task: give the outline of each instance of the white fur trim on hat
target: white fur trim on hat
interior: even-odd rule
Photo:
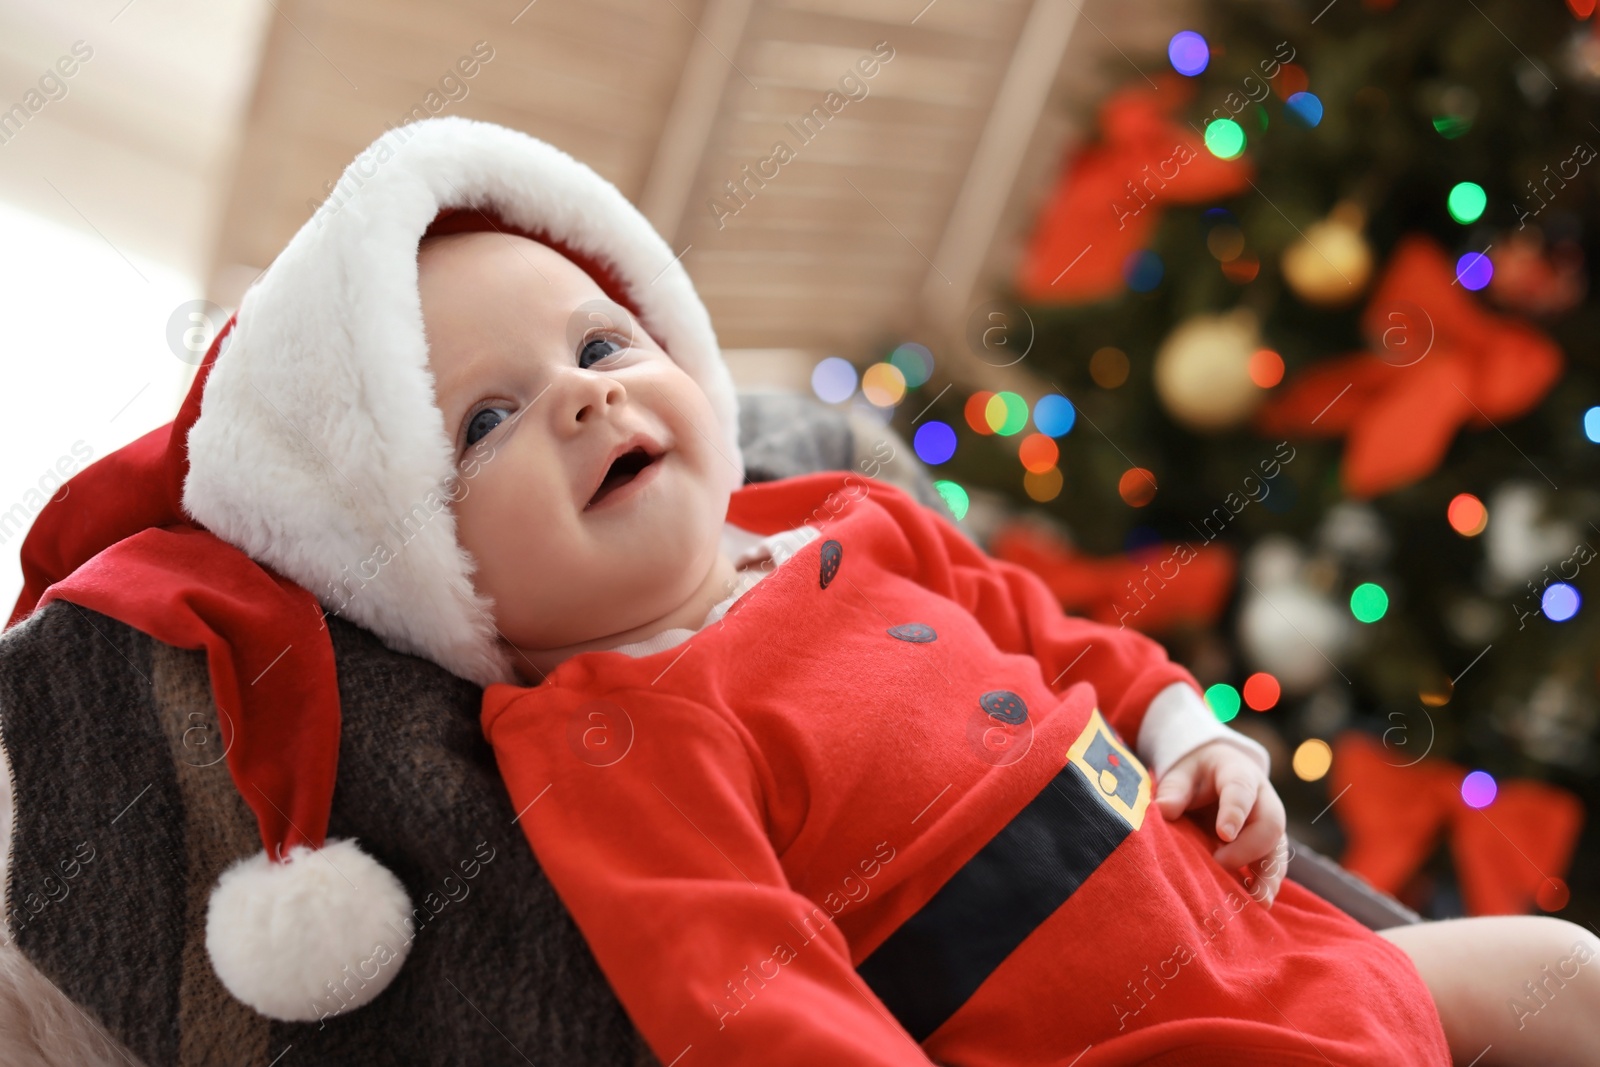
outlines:
[[[301,846],[290,850],[284,862],[272,862],[265,851],[240,860],[223,872],[209,900],[204,941],[215,972],[231,994],[260,1014],[283,1021],[313,1021],[370,1003],[394,978],[409,951],[412,933],[409,898],[397,878],[349,839],[328,840],[320,851]]]
[[[721,450],[731,462],[730,489],[743,483],[736,394],[707,312],[681,263],[640,212],[609,181],[559,149],[516,130],[458,117],[441,117],[390,130],[347,167],[327,203],[305,224],[242,299],[235,325],[211,369],[187,444],[190,467],[182,495],[183,510],[213,533],[308,589],[329,609],[380,635],[391,647],[424,657],[479,685],[516,681],[508,651],[497,644],[490,601],[472,589],[473,560],[458,542],[445,490],[455,468],[451,440],[435,402],[418,287],[417,244],[441,208],[492,208],[507,225],[542,234],[611,266],[650,334],[701,387],[722,424]]]

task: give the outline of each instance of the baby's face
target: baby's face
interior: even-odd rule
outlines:
[[[555,650],[620,635],[681,612],[712,575],[729,500],[727,460],[716,450],[720,425],[703,391],[654,340],[581,269],[548,246],[518,236],[474,232],[428,240],[419,251],[419,287],[437,401],[453,444],[461,483],[452,492],[460,542],[476,561],[475,587],[495,603],[495,621],[503,637],[520,650]]]

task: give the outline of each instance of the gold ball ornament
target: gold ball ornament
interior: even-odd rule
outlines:
[[[1364,211],[1347,202],[1336,206],[1327,218],[1306,228],[1305,234],[1285,251],[1282,260],[1283,273],[1291,289],[1304,301],[1315,306],[1331,308],[1347,306],[1360,297],[1372,274],[1373,252],[1362,231],[1365,223]]]
[[[1262,347],[1257,316],[1245,307],[1225,313],[1193,316],[1179,325],[1162,344],[1153,367],[1153,384],[1166,410],[1176,421],[1193,430],[1211,432],[1227,429],[1245,421],[1262,402],[1266,392],[1251,379],[1250,356]]]

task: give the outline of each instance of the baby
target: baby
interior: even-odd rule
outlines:
[[[198,372],[178,417],[81,474],[29,529],[19,614],[59,594],[179,646],[205,645],[234,787],[255,814],[263,847],[222,871],[206,908],[204,950],[227,993],[269,1019],[316,1022],[380,997],[405,960],[385,946],[414,910],[400,877],[350,839],[328,837],[342,723],[328,610],[482,688],[481,720],[519,824],[624,1007],[662,1064],[982,1066],[1600,1064],[1600,941],[1585,927],[1543,916],[1461,919],[1374,932],[1285,876],[1285,812],[1267,777],[1267,752],[1208,713],[1192,676],[1144,636],[1066,616],[1037,575],[982,553],[951,523],[892,484],[837,471],[744,485],[737,398],[704,307],[674,252],[614,186],[558,148],[504,127],[447,116],[391,130],[346,170],[331,198],[252,285]],[[349,1001],[320,999],[354,963]]]
[[[1065,616],[1037,576],[980,552],[948,522],[891,485],[836,471],[728,489],[730,459],[705,392],[584,270],[547,245],[507,233],[467,232],[422,241],[418,280],[436,396],[467,490],[451,503],[459,538],[523,685],[489,685],[481,717],[525,835],[626,1009],[662,1063],[1062,1065],[1163,1064],[1600,1064],[1600,976],[1584,967],[1600,944],[1586,928],[1549,917],[1487,917],[1371,931],[1285,876],[1285,811],[1267,776],[1266,750],[1211,717],[1190,675],[1144,636]]]

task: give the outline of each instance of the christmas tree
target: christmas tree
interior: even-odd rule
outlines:
[[[1274,780],[1291,811],[1291,833],[1338,857],[1383,830],[1384,804],[1437,805],[1438,830],[1421,854],[1385,859],[1405,876],[1391,888],[1430,918],[1489,909],[1600,913],[1594,830],[1578,828],[1596,800],[1600,558],[1600,358],[1585,265],[1593,253],[1600,46],[1592,0],[1423,0],[1272,3],[1213,2],[1205,23],[1174,37],[1166,55],[1118,57],[1092,142],[1074,153],[1043,212],[1010,299],[1033,333],[1020,365],[1040,383],[1038,397],[979,393],[899,406],[895,419],[956,503],[989,489],[1036,518],[988,545],[1053,577],[1066,607],[1153,631],[1196,673],[1217,715],[1274,744]],[[1196,594],[1195,561],[1227,562],[1218,595]],[[1526,870],[1495,873],[1493,855],[1507,844]],[[1337,738],[1374,741],[1369,763]]]

